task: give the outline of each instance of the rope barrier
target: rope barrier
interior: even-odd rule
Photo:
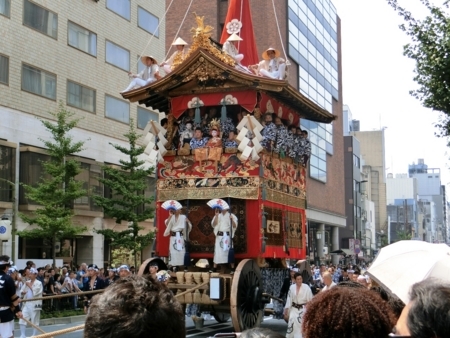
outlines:
[[[79,330],[83,330],[85,326],[83,323],[82,325],[80,325],[70,328],[59,330],[49,333],[41,334],[36,336],[32,336],[32,338],[48,338],[56,336],[65,334],[71,332],[77,331]]]
[[[57,299],[61,298],[72,297],[80,295],[86,295],[100,293],[104,291],[104,289],[100,289],[102,290],[96,290],[83,292],[73,293],[62,294],[58,295],[50,296],[38,297],[34,298],[26,299],[21,300],[21,304],[22,303],[30,301],[43,300]]]

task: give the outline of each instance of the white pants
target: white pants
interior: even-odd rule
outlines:
[[[14,320],[10,320],[12,321],[0,323],[0,336],[3,338],[8,338],[13,337],[14,324]]]
[[[25,304],[22,310],[23,317],[32,322],[34,325],[39,326],[41,309],[37,310],[36,311],[34,307],[27,306],[27,304]],[[20,319],[19,320],[19,324],[22,325],[27,325],[27,324],[24,320]]]
[[[286,64],[284,63],[280,64],[279,63],[278,69],[279,67],[278,71],[276,71],[270,72],[264,69],[260,69],[260,74],[262,75],[270,78],[284,80],[285,78],[285,74]]]
[[[146,85],[155,81],[157,80],[155,78],[147,79],[149,80],[144,80],[140,78],[134,78],[130,83],[128,87],[124,90],[121,92],[126,92],[132,89],[137,86],[138,87],[146,86]]]
[[[164,65],[163,68],[165,73],[168,74],[172,71],[171,66],[172,65]]]
[[[241,63],[242,59],[243,61],[244,55],[242,54],[237,54],[233,56],[233,58],[237,63]]]

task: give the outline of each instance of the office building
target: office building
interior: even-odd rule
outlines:
[[[85,0],[61,1],[29,0],[0,0],[0,30],[2,34],[0,48],[0,148],[1,160],[0,169],[15,186],[0,182],[0,213],[10,217],[12,210],[28,213],[38,207],[28,200],[19,182],[31,185],[36,184],[42,171],[41,161],[47,159],[41,139],[48,140],[49,136],[37,118],[47,119],[51,116],[47,113],[56,111],[60,102],[80,120],[78,127],[72,132],[75,141],[85,140],[85,149],[79,154],[83,170],[79,177],[85,182],[85,188],[96,194],[103,194],[103,188],[97,179],[102,174],[101,167],[106,164],[118,164],[121,157],[109,143],[116,143],[126,146],[123,135],[128,131],[130,122],[142,129],[150,118],[157,119],[158,115],[146,108],[122,100],[119,92],[129,84],[128,72],[137,73],[142,67],[138,57],[143,53],[151,54],[158,60],[163,60],[165,45],[165,24],[161,20],[165,12],[165,1],[127,0],[107,0],[103,1]],[[111,219],[105,218],[102,211],[94,205],[91,197],[86,196],[74,202],[74,223],[88,228],[79,238],[63,240],[59,248],[52,248],[45,239],[26,239],[18,238],[3,244],[3,251],[18,259],[18,267],[21,260],[32,260],[39,264],[39,259],[50,258],[54,249],[63,263],[95,263],[101,266],[108,260],[108,244],[94,229],[125,229],[127,224],[117,224]],[[17,230],[30,229],[28,225],[17,219]],[[152,228],[152,221],[142,223],[146,232]],[[17,205],[13,205],[13,196],[17,196]],[[153,186],[149,177],[149,190]]]

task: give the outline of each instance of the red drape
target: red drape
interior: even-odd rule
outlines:
[[[279,117],[284,120],[288,121],[288,125],[293,125],[299,127],[300,117],[297,112],[296,112],[282,104],[277,101],[273,98],[262,92],[262,97],[260,103],[260,108],[262,113],[270,112],[274,113]]]
[[[257,95],[255,91],[251,90],[244,91],[221,93],[211,93],[187,95],[173,98],[171,99],[172,113],[177,119],[181,116],[183,112],[189,108],[193,108],[192,104],[197,104],[197,98],[201,106],[218,106],[222,104],[221,102],[225,99],[227,106],[232,104],[241,106],[249,112],[253,111],[257,101]]]
[[[230,0],[224,27],[220,41],[222,45],[233,32],[240,36],[243,40],[238,43],[238,52],[244,54],[244,58],[241,63],[245,66],[257,64],[259,60],[253,26],[250,8],[249,0]]]

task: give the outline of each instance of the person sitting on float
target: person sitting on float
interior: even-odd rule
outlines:
[[[166,75],[170,73],[173,69],[175,64],[176,65],[177,65],[182,62],[185,58],[186,54],[185,47],[188,44],[182,38],[178,37],[172,45],[173,46],[175,46],[177,50],[170,56],[170,58],[160,64],[159,66],[162,67],[165,72]]]
[[[239,54],[238,50],[236,46],[236,42],[244,40],[235,33],[234,33],[229,36],[225,42],[222,47],[222,50],[227,54],[231,56],[236,62],[236,63],[240,64],[244,57],[244,55],[243,54]]]
[[[161,78],[159,72],[159,68],[156,59],[152,56],[142,56],[141,61],[146,67],[138,74],[133,74],[129,71],[128,75],[133,78],[128,87],[120,93],[126,92],[133,89],[145,86]]]
[[[250,66],[249,68],[255,71],[257,75],[274,79],[284,80],[286,73],[286,67],[287,63],[284,59],[280,57],[280,51],[276,49],[272,48],[268,48],[267,50],[262,53],[263,60],[257,65]]]

